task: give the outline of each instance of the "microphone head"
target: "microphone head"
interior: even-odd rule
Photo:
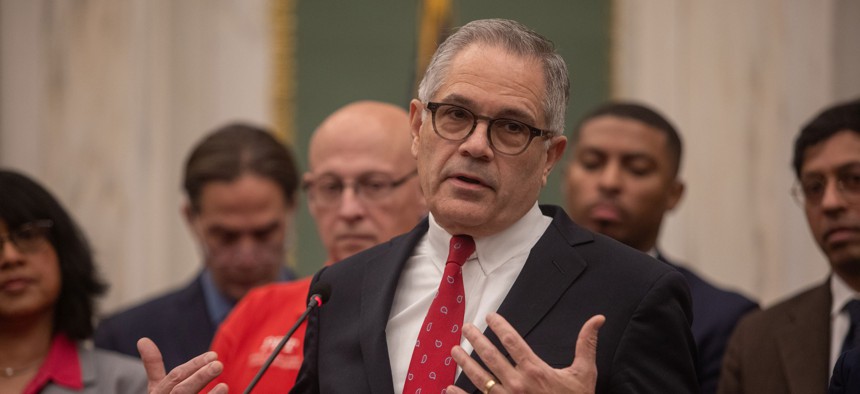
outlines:
[[[323,282],[317,282],[311,287],[310,292],[312,299],[317,297],[317,301],[320,306],[328,301],[331,295],[331,288],[330,284]]]

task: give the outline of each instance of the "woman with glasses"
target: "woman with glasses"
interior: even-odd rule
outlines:
[[[16,172],[0,169],[0,393],[142,393],[146,391],[146,375],[139,361],[130,357],[94,349],[88,341],[94,330],[94,299],[107,289],[99,277],[87,242],[75,223],[55,198],[36,182]]]

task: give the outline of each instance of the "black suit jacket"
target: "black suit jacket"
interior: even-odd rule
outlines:
[[[658,253],[658,259],[675,267],[685,278],[689,286],[693,305],[693,313],[692,332],[697,346],[699,367],[698,374],[702,394],[711,394],[716,393],[724,353],[733,330],[741,318],[748,313],[759,309],[758,304],[737,293],[724,290],[716,287],[689,270],[666,259],[662,254]]]
[[[531,251],[523,269],[498,310],[517,330],[540,358],[558,369],[572,364],[577,335],[584,322],[594,314],[605,314],[606,322],[600,332],[597,359],[598,373],[597,392],[687,393],[699,391],[695,371],[695,346],[690,329],[691,303],[688,288],[682,275],[669,266],[607,237],[596,235],[574,224],[560,207],[543,206],[544,214],[553,218],[552,223]],[[390,393],[394,391],[385,332],[392,302],[403,266],[428,227],[426,219],[409,233],[354,256],[317,273],[312,282],[324,282],[333,286],[329,303],[311,315],[306,333],[305,358],[293,393]],[[462,373],[456,384],[469,392],[478,391]],[[504,352],[496,336],[487,330],[486,335]]]
[[[94,336],[95,345],[101,348],[139,357],[136,344],[141,337],[149,337],[159,346],[167,371],[208,350],[216,329],[212,322],[207,309],[202,287],[201,276],[199,276],[187,286],[101,320]]]
[[[839,358],[834,368],[832,377],[830,383],[829,394],[853,394],[860,393],[860,348],[856,348],[842,354]]]

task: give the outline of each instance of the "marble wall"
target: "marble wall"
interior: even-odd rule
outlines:
[[[113,286],[102,304],[107,311],[191,280],[200,265],[193,241],[180,217],[182,165],[188,150],[203,134],[229,120],[240,119],[262,124],[268,123],[269,37],[266,0],[194,0],[172,1],[126,0],[26,1],[4,0],[0,3],[0,165],[28,172],[52,190],[63,201],[89,235],[104,275]]]
[[[858,29],[855,22],[860,15],[858,3],[846,0],[810,1],[757,1],[731,0],[712,2],[617,0],[614,12],[613,97],[638,99],[655,105],[674,121],[683,135],[686,151],[681,175],[687,183],[687,196],[664,228],[662,245],[669,256],[677,256],[703,274],[721,284],[739,289],[767,303],[825,278],[830,269],[810,236],[801,207],[792,200],[789,191],[795,178],[790,166],[793,141],[801,126],[824,107],[840,100],[860,97]]]
[[[50,187],[72,211],[92,239],[106,278],[114,284],[102,307],[111,310],[188,281],[199,267],[198,255],[178,212],[182,203],[180,176],[185,154],[203,133],[229,120],[240,119],[268,125],[271,48],[267,0],[125,0],[28,1],[0,0],[0,165],[24,170]],[[834,101],[860,95],[858,29],[860,6],[849,0],[805,1],[778,0],[760,1],[729,0],[713,2],[615,0],[613,21],[613,96],[651,102],[672,118],[685,136],[686,154],[682,175],[688,183],[687,196],[664,230],[662,245],[667,254],[682,259],[706,277],[768,302],[824,278],[827,265],[811,240],[800,208],[791,200],[790,147],[800,125],[822,107]]]

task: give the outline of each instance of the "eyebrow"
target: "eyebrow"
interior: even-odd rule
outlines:
[[[833,169],[817,170],[805,172],[801,173],[799,178],[802,179],[805,177],[814,176],[820,176],[825,175],[828,173],[837,173],[856,167],[860,166],[860,161],[849,161],[838,166]]]
[[[648,159],[652,161],[658,161],[656,156],[644,151],[627,151],[625,152],[621,152],[620,156],[622,160],[643,159]],[[593,146],[581,146],[577,149],[579,154],[592,153],[599,154],[603,156],[611,156],[605,149],[599,147]]]
[[[359,179],[364,178],[381,175],[384,176],[393,177],[394,175],[386,171],[380,170],[372,170],[360,173],[354,176],[355,179]],[[317,176],[318,179],[327,178],[334,178],[338,180],[343,180],[345,177],[335,173],[331,172],[324,172]]]
[[[213,232],[231,234],[243,234],[270,231],[275,229],[279,227],[282,222],[278,219],[274,219],[267,223],[248,229],[238,229],[218,223],[209,228],[209,232]]]
[[[518,108],[506,107],[490,117],[495,119],[500,118],[507,118],[517,120],[523,120],[523,122],[533,125],[538,121],[530,114]],[[474,111],[475,101],[474,101],[459,94],[453,93],[442,98],[440,102],[460,105]],[[476,115],[483,116],[482,114],[478,114]]]

